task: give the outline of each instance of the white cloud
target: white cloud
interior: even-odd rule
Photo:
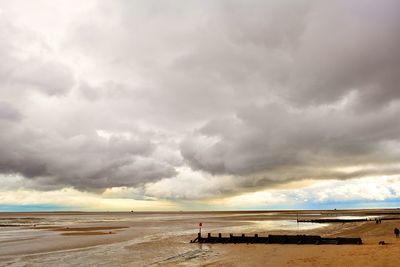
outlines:
[[[309,203],[316,207],[331,203],[335,203],[339,204],[344,203],[344,207],[353,207],[358,204],[345,204],[350,202],[357,203],[370,202],[368,203],[389,201],[400,198],[400,176],[396,175],[395,176],[373,177],[354,179],[343,181],[336,180],[316,181],[309,185],[295,189],[271,189],[250,193],[246,193],[235,196],[223,198],[211,201],[212,204],[223,208],[232,209],[245,209],[250,207],[260,209],[270,209],[283,208],[287,209],[294,208],[310,208],[305,203]]]

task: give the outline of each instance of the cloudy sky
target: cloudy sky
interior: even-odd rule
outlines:
[[[93,1],[42,0],[34,1],[0,1],[0,210],[76,209],[89,210],[164,210],[383,207],[397,206],[400,202],[400,26],[400,2],[396,0],[290,1],[183,0]]]

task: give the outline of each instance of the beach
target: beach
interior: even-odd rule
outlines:
[[[0,266],[397,266],[400,249],[400,239],[396,239],[392,229],[400,227],[399,209],[388,210],[305,211],[209,212],[70,212],[22,213],[0,213]],[[271,234],[311,234],[326,237],[362,237],[363,245],[299,245],[277,244],[207,244],[189,243],[197,236],[198,226],[201,221],[203,235],[209,232],[216,234],[257,234],[264,236]],[[301,219],[340,218],[347,219],[364,218],[368,221],[339,223],[296,223],[297,218]],[[382,224],[375,223],[375,218],[383,218]],[[378,245],[379,241],[385,241],[386,245]]]

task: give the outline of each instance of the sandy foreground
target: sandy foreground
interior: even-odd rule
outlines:
[[[355,210],[351,211],[319,211],[243,212],[174,213],[0,213],[0,266],[400,266],[400,239],[396,239],[393,233],[395,227],[400,228],[400,220],[385,220],[379,225],[373,221],[352,223],[338,223],[325,225],[311,224],[296,224],[296,216],[307,219],[320,218],[336,218],[336,216],[364,216],[371,215],[383,218],[400,218],[399,210],[376,211]],[[203,232],[221,233],[225,235],[231,233],[238,234],[242,233],[266,235],[271,234],[315,234],[328,237],[361,237],[364,245],[288,245],[266,244],[193,244],[188,242],[196,236],[198,222],[203,222]],[[387,245],[377,245],[383,239]]]
[[[214,249],[220,253],[219,259],[217,259],[204,266],[400,266],[400,241],[393,236],[393,228],[400,225],[400,221],[383,222],[383,224],[377,225],[372,222],[364,223],[351,229],[346,230],[342,232],[338,231],[339,236],[358,236],[362,237],[364,244],[360,246],[354,245],[322,245],[318,246],[312,245],[256,245],[214,246]],[[382,239],[389,244],[383,246],[378,244]],[[329,230],[326,235],[329,235]]]

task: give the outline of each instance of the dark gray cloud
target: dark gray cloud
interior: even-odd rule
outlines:
[[[3,4],[0,20],[0,88],[0,124],[5,129],[0,135],[0,171],[4,173],[19,173],[42,186],[56,187],[69,186],[86,189],[99,189],[116,186],[145,186],[151,182],[152,195],[170,196],[155,185],[170,182],[169,188],[183,190],[184,186],[172,186],[185,178],[178,175],[180,168],[188,167],[208,175],[202,182],[216,185],[220,193],[253,189],[301,179],[341,179],[380,174],[397,174],[397,168],[388,168],[386,164],[398,164],[399,155],[400,71],[400,35],[398,31],[400,3],[393,0],[375,1],[321,1],[133,1],[93,2],[79,9],[71,5],[55,11],[59,16],[52,16],[52,6],[44,0],[37,15],[34,11],[27,15],[17,8],[19,4]],[[354,166],[374,165],[376,169],[346,173],[335,169]]]
[[[181,148],[182,154],[195,169],[202,169],[217,174],[227,174],[243,175],[261,172],[272,172],[268,176],[280,175],[281,170],[293,171],[293,177],[299,177],[299,170],[295,168],[302,166],[313,167],[306,169],[302,176],[315,178],[315,173],[322,177],[320,166],[327,168],[350,165],[392,163],[398,161],[398,147],[400,128],[396,123],[400,112],[399,104],[378,113],[360,115],[347,110],[352,107],[329,109],[323,107],[289,111],[285,106],[272,104],[260,107],[250,106],[239,111],[236,116],[226,120],[211,121],[188,137],[182,144]]]
[[[395,49],[400,43],[400,36],[397,30],[399,20],[396,14],[400,8],[400,4],[395,1],[385,1],[378,3],[371,1],[360,3],[353,1],[335,1],[335,3],[320,3],[309,13],[307,25],[302,35],[301,40],[293,56],[293,65],[289,70],[289,78],[286,82],[289,92],[289,98],[300,103],[311,104],[319,104],[328,103],[339,99],[352,91],[356,92],[359,98],[358,107],[365,111],[385,104],[400,97],[397,86],[399,74],[398,66],[400,59],[398,54],[394,53]]]
[[[72,186],[82,189],[101,189],[116,186],[131,186],[138,185],[165,177],[169,177],[176,174],[175,170],[168,164],[151,158],[154,151],[154,144],[147,140],[135,140],[114,136],[107,139],[100,137],[94,133],[90,136],[86,135],[78,135],[67,138],[54,134],[30,130],[22,126],[8,125],[1,123],[2,128],[6,130],[0,133],[0,172],[4,174],[11,173],[19,173],[28,178],[37,180],[39,188],[57,188],[65,186]]]

